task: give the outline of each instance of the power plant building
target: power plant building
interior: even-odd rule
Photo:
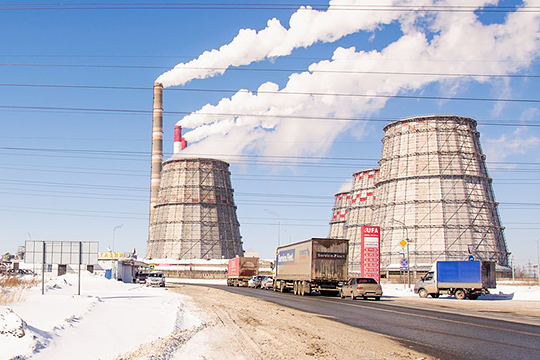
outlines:
[[[508,253],[493,191],[480,144],[475,120],[458,116],[423,116],[393,122],[384,128],[382,158],[379,162],[380,170],[373,175],[373,184],[353,185],[351,192],[351,206],[347,209],[348,213],[345,237],[351,241],[351,267],[354,273],[358,262],[355,256],[355,246],[359,246],[360,237],[356,229],[362,225],[381,226],[381,270],[399,270],[401,258],[407,257],[412,270],[426,270],[435,260],[464,260],[472,255],[475,259],[495,261],[500,265],[508,266]],[[366,200],[365,209],[353,209],[359,205],[354,201],[359,189],[363,189],[358,198]],[[368,205],[368,194],[372,188],[372,203]],[[399,243],[405,239],[409,241],[408,247],[404,247]]]
[[[146,258],[173,259],[211,259],[232,258],[243,253],[241,238],[234,200],[228,163],[215,159],[186,157],[180,152],[186,148],[187,142],[181,135],[181,129],[178,125],[175,129],[174,153],[172,157],[163,163],[156,161],[157,155],[161,155],[161,149],[153,149],[152,167],[159,167],[160,172],[152,170],[152,188],[149,236]],[[154,90],[154,113],[161,103],[161,92]],[[154,130],[161,127],[154,124],[153,143],[161,142],[161,134]],[[154,122],[161,122],[158,116],[154,116]]]

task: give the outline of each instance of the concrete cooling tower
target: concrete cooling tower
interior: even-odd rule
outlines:
[[[161,164],[161,153],[162,93],[160,84],[154,84],[154,114],[152,164],[152,178],[149,237],[146,258],[173,259],[211,259],[232,258],[238,255],[243,256],[243,251],[233,194],[228,163],[220,160],[207,158],[190,158],[182,155],[181,151],[186,148],[188,142],[182,137],[180,126],[175,127],[174,156]]]
[[[350,192],[344,192],[342,193],[337,193],[335,196],[335,203],[334,205],[332,219],[330,223],[330,233],[329,237],[333,238],[340,239],[346,238],[346,227],[348,215],[348,210],[350,207]]]
[[[490,260],[502,265],[508,265],[508,253],[491,184],[492,180],[488,175],[475,120],[457,116],[426,116],[406,119],[391,123],[384,128],[383,149],[379,175],[376,185],[376,198],[374,220],[381,228],[381,255],[383,269],[398,268],[404,249],[399,243],[404,238],[409,238],[409,262],[412,268],[429,266],[436,260],[466,260],[469,254],[480,260]]]
[[[353,174],[353,178],[352,189],[348,192],[344,192],[336,194],[335,205],[333,209],[333,215],[330,224],[330,232],[329,237],[334,238],[344,238],[349,240],[349,274],[354,275],[360,275],[361,257],[361,226],[366,225],[373,225],[373,209],[375,198],[375,183],[380,169],[366,169]]]
[[[488,175],[475,121],[469,118],[456,116],[426,116],[406,119],[391,123],[384,128],[383,149],[382,158],[379,163],[380,169],[365,170],[354,174],[354,183],[350,192],[337,194],[343,197],[350,196],[350,206],[339,211],[348,213],[345,224],[344,237],[350,240],[350,273],[356,273],[360,265],[360,225],[381,226],[381,268],[386,271],[399,270],[401,260],[406,254],[407,248],[400,245],[401,240],[409,239],[409,262],[412,270],[427,270],[435,260],[465,260],[471,255],[480,260],[490,260],[504,266],[508,266],[508,253],[490,179]]]
[[[163,167],[161,184],[152,222],[150,226],[150,236],[147,253],[147,258],[197,259],[205,258],[215,259],[224,258],[231,258],[243,254],[242,245],[230,178],[229,163],[215,159],[189,158],[172,158],[164,162]]]

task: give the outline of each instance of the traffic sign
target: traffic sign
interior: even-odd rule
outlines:
[[[400,262],[401,266],[404,267],[408,267],[408,260],[406,258],[402,258]]]
[[[399,244],[403,247],[405,247],[408,243],[408,241],[404,239],[402,240],[401,240]]]
[[[150,264],[149,267],[149,269],[153,271],[154,269],[155,271],[155,266],[156,268],[155,264]]]
[[[401,268],[400,266],[400,271],[408,271],[409,269],[409,267],[407,266],[402,266]]]
[[[469,261],[474,261],[474,256],[473,255],[469,255],[468,258]]]

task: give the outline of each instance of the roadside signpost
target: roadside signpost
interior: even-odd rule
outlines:
[[[45,264],[55,264],[59,265],[78,264],[78,295],[80,295],[80,288],[81,264],[94,265],[98,263],[98,252],[99,244],[97,241],[93,242],[85,241],[25,241],[25,263],[42,264],[42,294],[44,294],[44,282]]]
[[[403,271],[408,271],[409,269],[409,263],[407,259],[406,258],[402,258],[400,262],[400,270]]]
[[[380,284],[380,228],[375,226],[361,226],[361,277],[369,277],[374,279]]]

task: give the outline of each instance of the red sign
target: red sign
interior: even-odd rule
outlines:
[[[380,283],[380,228],[375,226],[361,226],[361,276],[366,277],[373,278]]]

